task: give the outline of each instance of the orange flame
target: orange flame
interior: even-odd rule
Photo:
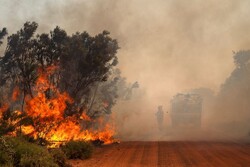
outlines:
[[[17,100],[20,94],[19,88],[17,87],[15,87],[12,94],[12,100],[15,101]]]
[[[3,104],[0,108],[0,119],[2,119],[4,113],[8,108],[9,106],[7,104]]]
[[[91,121],[91,119],[88,115],[87,116],[85,112],[83,112],[80,118],[81,119],[87,121]]]
[[[67,109],[67,104],[72,104],[73,102],[72,98],[65,92],[60,92],[54,85],[50,83],[48,78],[52,74],[56,67],[51,67],[46,70],[46,74],[44,71],[40,70],[40,75],[36,83],[35,90],[35,94],[33,98],[26,99],[26,105],[25,110],[28,116],[32,118],[34,122],[34,126],[30,126],[22,127],[23,133],[31,135],[35,138],[43,138],[49,141],[58,142],[57,144],[52,145],[52,147],[56,147],[62,142],[73,140],[96,140],[98,139],[103,141],[107,144],[113,142],[114,130],[110,125],[104,125],[105,128],[96,130],[94,129],[87,129],[89,130],[82,129],[81,125],[78,120],[92,121],[90,117],[87,116],[85,112],[78,118],[75,116],[71,116],[65,117],[64,111]],[[53,94],[49,96],[45,92]]]

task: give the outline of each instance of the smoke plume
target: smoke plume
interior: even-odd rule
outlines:
[[[216,96],[220,94],[221,86],[231,74],[235,68],[233,60],[233,51],[250,49],[250,27],[249,14],[250,2],[246,0],[237,1],[233,0],[210,1],[196,0],[192,1],[178,0],[133,0],[129,1],[123,0],[74,0],[70,1],[64,0],[45,1],[22,0],[0,0],[0,28],[7,27],[9,34],[16,32],[27,21],[36,21],[40,25],[39,32],[47,32],[58,25],[69,33],[85,30],[91,34],[96,34],[105,30],[111,31],[111,36],[117,39],[121,48],[118,53],[119,61],[119,67],[128,82],[138,81],[141,87],[134,92],[134,97],[129,101],[120,101],[114,109],[118,122],[119,135],[127,139],[139,140],[144,139],[159,139],[155,114],[158,105],[162,105],[165,113],[164,125],[170,134],[171,121],[170,116],[170,99],[179,92],[187,92],[194,89],[204,87],[213,91]],[[205,107],[203,113],[203,127],[212,127],[219,124],[221,120],[228,122],[234,122],[234,116],[226,117],[224,112],[217,109],[218,104],[224,100],[214,97],[215,102],[204,103]],[[206,135],[193,133],[198,136],[206,140]],[[241,122],[241,117],[239,117],[236,122]],[[238,106],[234,106],[235,110],[229,112],[235,112]],[[214,137],[221,133],[215,132]],[[243,116],[250,117],[250,113]]]

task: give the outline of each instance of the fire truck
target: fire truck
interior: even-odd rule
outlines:
[[[172,98],[171,103],[171,114],[172,126],[175,127],[201,127],[201,123],[202,105],[202,97],[198,94],[188,94],[190,93],[185,94],[181,94],[179,93]]]

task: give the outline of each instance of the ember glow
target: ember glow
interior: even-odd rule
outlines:
[[[20,91],[19,91],[18,87],[15,87],[12,94],[12,100],[15,101],[17,100],[19,95],[20,95]]]
[[[73,103],[73,99],[65,92],[61,92],[49,81],[49,77],[56,69],[56,67],[50,67],[44,71],[39,69],[39,76],[34,87],[33,96],[25,98],[25,106],[24,111],[33,121],[33,125],[26,126],[22,125],[21,129],[24,134],[34,137],[36,139],[41,138],[45,139],[53,144],[49,147],[56,147],[65,142],[71,140],[88,140],[86,141],[100,140],[107,144],[114,142],[113,136],[115,132],[113,127],[108,124],[104,124],[100,121],[103,128],[93,129],[89,128],[84,130],[80,122],[85,121],[91,122],[95,120],[91,120],[84,111],[80,116],[72,115],[74,116],[66,116],[65,111],[68,105]],[[14,89],[12,98],[14,101],[19,94],[17,89]],[[2,106],[0,110],[2,114],[7,108],[7,105]],[[47,95],[49,91],[50,95]]]
[[[8,109],[8,105],[7,104],[3,104],[0,108],[0,119],[3,117],[3,113]]]

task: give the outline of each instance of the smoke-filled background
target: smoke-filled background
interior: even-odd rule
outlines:
[[[119,61],[119,67],[128,82],[138,81],[141,87],[135,91],[131,100],[119,102],[114,109],[115,118],[117,122],[118,133],[122,138],[135,140],[148,139],[160,139],[158,132],[155,114],[158,105],[162,105],[165,114],[164,121],[166,136],[171,136],[172,129],[167,129],[171,126],[170,111],[170,99],[179,92],[185,92],[202,87],[207,88],[213,92],[212,99],[204,97],[204,105],[202,119],[202,126],[207,133],[207,127],[216,127],[219,132],[211,130],[209,136],[220,137],[232,134],[233,138],[247,136],[250,127],[247,123],[250,119],[250,113],[246,106],[243,113],[238,110],[241,100],[249,96],[239,96],[233,99],[234,103],[225,100],[222,95],[221,86],[231,74],[235,68],[233,57],[233,51],[245,50],[250,49],[250,10],[250,2],[246,0],[237,1],[233,0],[209,1],[197,0],[190,1],[182,0],[133,0],[129,1],[123,0],[56,0],[52,1],[48,0],[39,1],[29,0],[0,0],[0,27],[7,27],[9,34],[13,33],[20,29],[25,21],[36,21],[39,25],[38,32],[47,32],[58,25],[70,34],[79,31],[86,31],[94,35],[105,30],[110,31],[112,37],[117,39],[121,48],[118,53]],[[206,138],[206,135],[194,132],[194,136]],[[234,96],[235,92],[231,92],[229,87],[227,97]],[[183,139],[188,138],[185,131],[181,131]],[[228,103],[232,104],[228,110]],[[227,129],[232,129],[228,133]]]

